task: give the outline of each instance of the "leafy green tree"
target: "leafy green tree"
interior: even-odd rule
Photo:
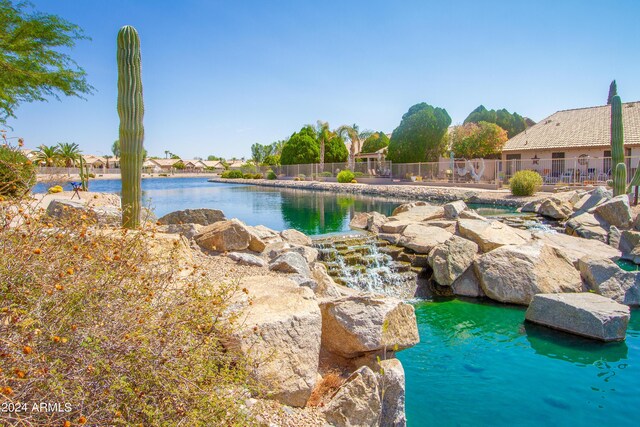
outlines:
[[[509,113],[506,109],[496,110],[488,110],[482,105],[481,105],[471,112],[468,117],[464,120],[463,124],[472,123],[478,123],[482,121],[496,124],[507,131],[508,138],[511,138],[523,131],[528,127],[527,121],[523,117],[516,113]]]
[[[389,144],[389,139],[384,132],[376,132],[369,136],[364,142],[362,146],[361,153],[373,153],[379,150],[388,146]]]
[[[389,143],[387,158],[395,162],[404,163],[431,161],[437,161],[440,155],[445,151],[447,144],[447,133],[448,127],[451,123],[451,119],[446,110],[438,107],[434,107],[425,103],[413,105],[403,116],[400,125],[394,130]]]
[[[171,153],[171,159],[181,159],[180,156],[176,155],[178,154]]]
[[[617,85],[616,80],[613,80],[610,85],[609,92],[607,100],[607,105],[611,105],[612,99],[613,97],[617,95]]]
[[[51,146],[41,145],[38,152],[36,152],[35,159],[38,164],[43,164],[48,167],[59,165],[60,159],[59,146]]]
[[[281,156],[281,164],[285,165],[296,164],[300,164],[319,163],[319,145],[317,141],[317,136],[315,130],[310,126],[304,126],[299,132],[293,133],[287,142],[283,145]]]
[[[79,27],[57,16],[31,10],[31,5],[26,2],[13,2],[9,0],[0,0],[0,123],[5,123],[9,117],[15,117],[15,110],[22,102],[45,101],[49,96],[59,99],[60,95],[82,97],[83,94],[90,94],[93,88],[87,83],[85,71],[74,62],[69,55],[61,51],[75,46],[76,41],[86,38]]]
[[[181,160],[177,162],[173,165],[173,169],[174,168],[178,170],[184,170],[186,166],[185,165],[182,161],[183,160]]]
[[[327,141],[325,145],[325,162],[330,163],[343,163],[347,161],[349,157],[349,152],[347,148],[343,138],[334,132],[330,132],[330,137]]]
[[[117,140],[112,144],[112,146],[111,150],[115,157],[118,158],[120,157],[120,142],[121,141]]]
[[[210,155],[207,157],[207,161],[216,161],[223,160],[223,158],[215,156],[216,155]]]
[[[456,126],[451,133],[450,140],[450,144],[455,157],[468,159],[481,158],[494,158],[499,156],[505,143],[508,139],[506,131],[494,123],[490,123],[482,121],[478,123],[468,123],[464,125]]]
[[[58,143],[58,155],[59,159],[63,162],[65,167],[70,167],[74,166],[81,156],[81,152],[77,143]]]

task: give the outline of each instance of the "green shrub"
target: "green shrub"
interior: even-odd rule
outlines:
[[[347,169],[338,173],[337,178],[338,182],[341,183],[350,183],[354,180],[355,176],[354,173]]]
[[[306,179],[306,175],[304,174],[299,174],[298,176],[299,180],[304,181]]]
[[[24,154],[17,149],[8,145],[0,146],[0,196],[19,197],[25,195],[36,182],[35,166]]]
[[[527,170],[523,170],[515,173],[509,182],[511,193],[515,196],[531,196],[537,191],[543,183],[543,179],[538,172]]]
[[[88,176],[90,178],[94,178],[97,176],[93,173],[89,173]]]
[[[334,175],[330,172],[323,172],[319,174],[319,176],[324,177],[331,177]]]
[[[253,178],[256,179],[263,179],[263,174],[259,173],[257,173],[253,175]]]
[[[228,171],[224,171],[221,175],[222,178],[233,179],[240,179],[244,177],[243,173],[241,171],[237,170],[226,170]]]
[[[169,175],[166,173],[159,173],[159,176],[163,177],[167,177]]]
[[[273,170],[269,170],[267,173],[267,179],[272,180],[276,180],[277,178],[277,176]]]
[[[245,179],[253,179],[254,175],[251,173],[246,173],[244,174],[243,174],[242,178]]]

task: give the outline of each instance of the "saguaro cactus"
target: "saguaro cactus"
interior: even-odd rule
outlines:
[[[611,100],[611,144],[613,172],[613,178],[609,183],[613,190],[614,196],[625,194],[631,191],[632,187],[640,185],[640,167],[638,167],[629,185],[627,187],[627,168],[625,162],[623,132],[622,105],[619,95],[614,95]]]
[[[141,69],[140,41],[137,31],[132,26],[124,26],[119,31],[117,39],[118,87],[118,112],[120,119],[119,136],[121,155],[120,159],[122,183],[122,226],[128,228],[135,228],[139,226],[141,206],[141,172],[143,161],[143,144],[144,136],[143,119],[144,111]]]

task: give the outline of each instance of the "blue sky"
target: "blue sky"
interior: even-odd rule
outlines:
[[[267,143],[285,138],[304,124],[325,120],[333,127],[356,122],[361,128],[391,132],[409,107],[419,101],[446,108],[455,124],[463,121],[470,111],[482,103],[488,108],[506,108],[539,121],[557,110],[605,104],[610,80],[615,78],[623,101],[640,100],[640,4],[637,0],[473,1],[321,1],[92,0],[32,0],[37,10],[57,14],[81,26],[92,41],[81,41],[70,54],[85,69],[96,92],[85,101],[73,98],[22,105],[17,111],[18,119],[10,120],[14,135],[25,137],[26,147],[76,141],[86,153],[107,154],[118,133],[115,45],[117,31],[124,24],[134,25],[141,35],[145,105],[145,145],[151,155],[163,156],[166,149],[186,158],[214,154],[229,157],[249,156],[253,142]]]

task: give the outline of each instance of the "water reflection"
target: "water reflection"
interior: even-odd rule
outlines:
[[[608,370],[607,364],[626,360],[628,355],[628,348],[625,342],[603,343],[571,334],[558,331],[539,325],[528,322],[525,322],[524,326],[527,339],[532,348],[537,354],[552,358],[561,360],[580,365],[592,365],[596,364]]]

